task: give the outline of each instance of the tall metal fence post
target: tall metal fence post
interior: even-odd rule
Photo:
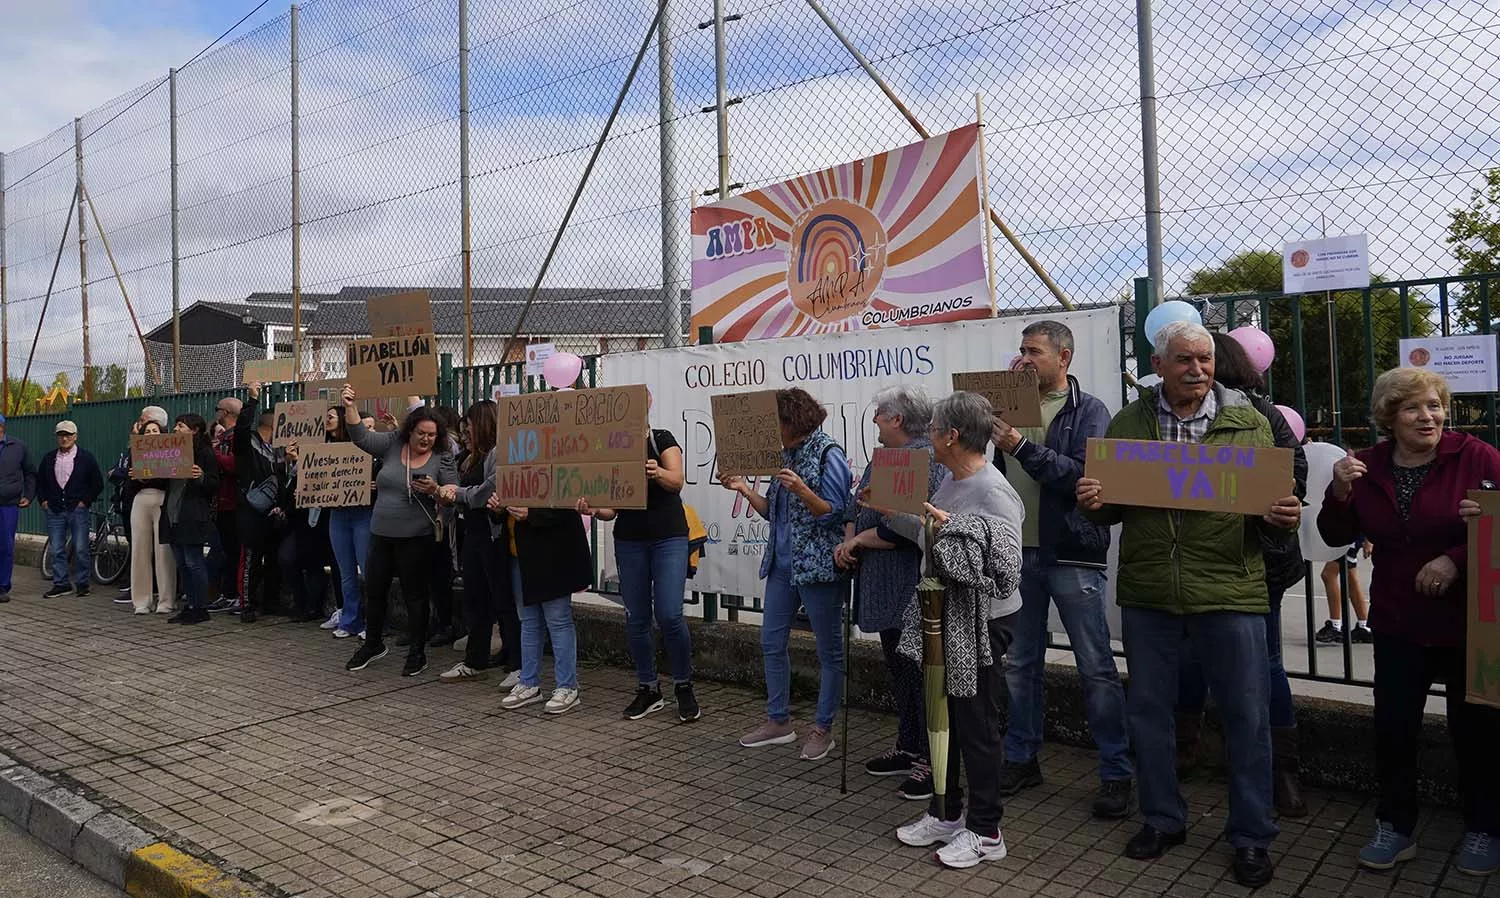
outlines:
[[[727,105],[727,53],[725,29],[724,0],[714,0],[714,13],[713,26],[714,34],[717,143],[718,157],[718,197],[721,201],[728,198],[730,178],[730,150]]]
[[[92,363],[88,293],[87,242],[83,159],[83,137],[80,117],[74,119],[75,151],[76,202],[78,222],[79,267],[83,365],[82,392],[85,400],[92,400]]]
[[[1159,173],[1156,94],[1151,0],[1136,0],[1141,108],[1142,154],[1146,238],[1149,274],[1152,288],[1151,301],[1153,305],[1160,302],[1165,288],[1163,282],[1164,272]]]
[[[180,264],[181,260],[179,234],[179,171],[177,97],[177,69],[169,69],[170,170],[171,250],[172,338],[172,379],[174,392],[181,393],[181,377],[180,354],[181,344],[180,321]],[[235,382],[240,379],[237,371],[232,375]]]
[[[7,273],[8,258],[7,253],[5,184],[5,154],[0,152],[0,411],[10,411],[9,353]]]
[[[291,280],[293,357],[296,361],[296,370],[299,380],[304,369],[302,350],[301,283],[301,238],[300,165],[300,88],[299,5],[293,3],[290,8],[290,60],[291,138],[290,142],[291,160],[291,242],[292,264]],[[237,380],[239,371],[231,373]]]
[[[662,301],[664,317],[663,330],[664,345],[672,347],[681,346],[684,326],[682,312],[680,251],[682,247],[682,221],[677,209],[676,189],[677,173],[676,168],[674,83],[669,6],[665,2],[657,30],[658,53],[660,172]]]
[[[464,321],[464,367],[475,365],[472,309],[472,248],[470,158],[470,112],[468,4],[467,0],[458,0],[459,86],[459,138],[461,217],[461,254]]]

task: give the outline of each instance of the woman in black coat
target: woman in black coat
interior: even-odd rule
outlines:
[[[544,700],[540,686],[544,630],[553,647],[556,684],[550,699],[546,701],[545,712],[558,715],[578,707],[576,630],[572,614],[571,595],[592,586],[593,562],[582,518],[573,510],[511,508],[503,508],[505,536],[509,541],[512,584],[521,621],[521,680],[501,702],[502,709],[515,709]],[[486,507],[496,513],[503,513],[498,493],[491,493]]]
[[[160,521],[160,539],[171,546],[179,568],[187,572],[186,606],[168,619],[169,623],[195,624],[208,621],[209,583],[204,548],[210,543],[215,525],[213,515],[220,473],[208,433],[208,426],[200,415],[188,413],[176,417],[174,432],[192,434],[194,463],[189,479],[174,479],[170,481]]]

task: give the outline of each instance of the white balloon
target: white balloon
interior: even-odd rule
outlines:
[[[1303,446],[1307,459],[1308,468],[1306,505],[1303,510],[1299,533],[1301,552],[1306,561],[1319,563],[1337,560],[1347,552],[1349,545],[1334,547],[1324,542],[1317,529],[1317,519],[1327,490],[1333,479],[1333,465],[1347,454],[1344,449],[1332,443],[1310,442]]]
[[[1154,387],[1160,384],[1162,379],[1158,374],[1153,372],[1148,374],[1140,376],[1137,380],[1136,385],[1138,388],[1143,387]]]

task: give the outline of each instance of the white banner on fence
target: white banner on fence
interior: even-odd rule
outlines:
[[[1023,327],[1044,317],[1065,322],[1074,331],[1075,351],[1072,373],[1113,411],[1120,407],[1121,383],[1118,309],[1111,307],[1095,310],[1005,317],[960,323],[656,350],[607,356],[600,367],[603,385],[648,384],[653,393],[652,426],[671,430],[683,447],[687,479],[682,498],[699,512],[709,532],[710,543],[690,589],[745,596],[764,596],[758,570],[767,540],[767,524],[750,510],[749,505],[714,482],[715,450],[710,395],[801,386],[830,409],[825,428],[845,448],[857,479],[877,445],[871,398],[881,388],[897,384],[920,384],[937,399],[950,393],[953,372],[1007,369],[1018,350]],[[612,547],[605,536],[600,553],[604,585],[615,578]]]

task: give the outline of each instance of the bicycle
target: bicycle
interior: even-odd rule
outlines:
[[[93,582],[101,586],[115,583],[128,569],[130,551],[121,516],[113,500],[104,512],[90,510],[90,532],[91,574]],[[44,579],[52,578],[50,534],[44,543],[39,565],[40,571]],[[73,558],[72,538],[70,531],[66,537],[68,565],[70,570]]]

